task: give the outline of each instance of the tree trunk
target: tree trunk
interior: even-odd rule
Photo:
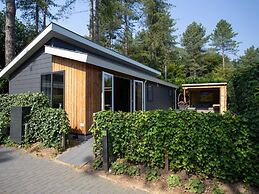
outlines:
[[[48,5],[47,4],[47,0],[44,0],[44,11],[43,15],[44,13],[43,18],[43,29],[46,28],[46,23],[47,13],[47,9]]]
[[[15,39],[15,17],[16,13],[15,0],[6,0],[6,16],[5,33],[5,63],[6,65],[10,63],[14,57],[15,53],[15,43],[14,45]]]
[[[98,42],[99,42],[100,38],[99,29],[100,25],[99,20],[99,13],[100,9],[99,11],[100,6],[99,8],[100,4],[100,0],[96,0],[95,5],[95,41]]]
[[[35,10],[36,8],[35,13],[35,30],[37,34],[39,31],[39,0],[36,0],[36,6]]]
[[[129,26],[128,21],[128,17],[125,13],[124,17],[125,23],[124,39],[124,53],[127,57],[128,54],[129,38],[128,39],[129,33]]]
[[[223,71],[223,75],[225,78],[225,53],[223,48],[222,51],[222,59]]]
[[[93,40],[94,42],[95,38],[94,23],[94,0],[90,0],[90,34],[91,40]]]

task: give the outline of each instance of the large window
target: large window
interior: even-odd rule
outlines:
[[[64,72],[52,72],[54,73],[43,74],[41,77],[41,91],[49,97],[51,107],[56,108],[64,108]]]
[[[113,89],[114,91],[113,76],[114,75],[103,72],[102,89],[102,109],[105,110],[114,110],[114,98],[113,96],[114,94]]]
[[[134,111],[143,110],[144,106],[144,102],[143,83],[142,81],[134,81],[133,91],[134,93],[133,92],[134,98],[134,102],[133,100],[134,104],[132,105],[134,105],[134,109],[133,109]]]

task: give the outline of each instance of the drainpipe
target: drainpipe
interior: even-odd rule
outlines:
[[[175,88],[175,98],[174,103],[175,101],[175,105],[174,109],[177,109],[177,102],[178,104],[177,100],[178,102],[177,95],[177,90],[179,89]]]
[[[147,80],[145,80],[144,83],[143,96],[144,94],[144,102],[143,106],[145,107],[143,109],[145,112],[146,108],[146,86],[145,88]]]

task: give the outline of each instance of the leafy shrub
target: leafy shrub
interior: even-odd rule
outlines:
[[[187,182],[185,189],[186,187],[186,190],[193,193],[197,193],[200,194],[204,192],[205,191],[205,187],[201,181],[197,178],[191,178],[188,183]]]
[[[212,194],[224,194],[224,191],[217,185],[219,184],[214,183],[213,187]]]
[[[247,120],[235,115],[228,113],[221,115],[213,113],[198,113],[190,111],[184,111],[177,113],[172,110],[165,111],[159,110],[154,111],[138,112],[131,113],[104,111],[95,114],[94,121],[91,130],[95,139],[94,148],[95,154],[101,156],[102,150],[102,137],[106,134],[102,132],[107,129],[109,133],[109,141],[111,144],[112,157],[119,158],[125,158],[127,161],[138,164],[145,164],[152,168],[162,168],[164,164],[165,153],[168,153],[171,170],[185,170],[188,172],[199,172],[209,176],[213,176],[221,179],[234,180],[240,180],[252,182],[258,179],[258,168],[255,164],[259,163],[254,161],[258,154],[252,145],[249,139],[249,129],[247,126]]]
[[[32,143],[37,141],[42,142],[44,146],[58,148],[61,146],[62,134],[66,134],[70,131],[69,124],[69,120],[68,120],[66,112],[62,109],[46,108],[41,108],[43,109],[38,109],[33,111],[30,117],[28,124],[28,133],[26,137],[26,143]]]
[[[1,112],[0,113],[0,143],[1,143],[3,139],[6,135],[6,130],[8,126],[10,121],[9,118],[5,113]]]
[[[4,112],[8,114],[8,115],[10,114],[11,106],[31,106],[33,110],[45,107],[49,107],[49,100],[47,96],[42,93],[23,93],[19,94],[12,94],[10,95],[6,94],[0,95],[0,112]]]
[[[255,65],[245,68],[241,69],[234,75],[230,81],[229,86],[230,90],[230,109],[234,112],[244,117],[249,120],[249,124],[251,129],[251,135],[255,138],[253,138],[258,144],[259,142],[259,127],[258,129],[259,123],[259,99],[258,95],[259,81],[259,64],[255,64]]]
[[[172,174],[168,177],[167,182],[169,187],[173,187],[180,186],[181,182],[181,180],[180,176]]]
[[[157,180],[159,178],[160,174],[158,170],[156,169],[149,168],[146,173],[146,179],[149,181]]]
[[[122,161],[120,160],[118,160],[112,163],[112,173],[116,175],[122,174],[126,174],[127,172],[127,164],[126,164]]]
[[[127,174],[130,176],[139,176],[140,174],[140,168],[137,166],[129,166],[127,169]]]
[[[103,163],[101,159],[95,159],[93,164],[93,168],[96,170],[101,168],[102,167],[102,163]]]

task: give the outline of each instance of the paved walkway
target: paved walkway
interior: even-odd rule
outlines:
[[[46,194],[51,193],[59,194],[74,193],[89,193],[93,194],[98,193],[103,194],[116,193],[120,194],[129,193],[145,193],[145,192],[131,188],[121,186],[112,182],[97,176],[80,172],[58,163],[44,159],[35,157],[21,152],[14,149],[0,147],[0,194],[10,194],[15,193],[19,194],[42,193]]]
[[[65,163],[70,164],[77,166],[82,166],[89,162],[93,161],[94,160],[93,147],[94,138],[93,137],[84,142],[79,145],[69,149],[57,157],[57,161],[58,160]]]

